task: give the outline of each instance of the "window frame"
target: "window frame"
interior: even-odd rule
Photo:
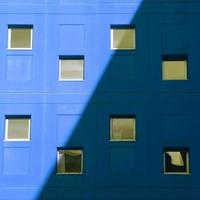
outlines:
[[[164,175],[188,175],[192,174],[190,172],[190,164],[189,153],[190,155],[189,150],[189,148],[170,148],[166,147],[168,148],[163,148],[163,165]],[[166,172],[165,157],[166,151],[178,152],[185,151],[186,155],[186,171],[184,172]]]
[[[7,142],[14,141],[23,141],[27,142],[31,140],[31,117],[27,115],[28,116],[18,116],[20,115],[16,116],[11,116],[7,115],[5,118],[5,128],[4,141],[9,141]],[[27,137],[28,135],[27,139],[9,139],[8,136],[8,129],[9,119],[27,119],[28,121],[28,130]]]
[[[121,51],[119,50],[124,51],[122,50],[132,51],[136,49],[136,26],[134,25],[111,25],[110,28],[110,49],[113,50],[117,50]],[[131,48],[115,48],[113,44],[114,44],[114,32],[113,30],[115,29],[128,30],[132,30],[133,32],[133,42],[132,46],[134,47]]]
[[[76,81],[84,81],[85,79],[85,57],[83,56],[59,56],[59,70],[58,75],[59,73],[58,77],[58,81],[64,82],[67,81],[65,82]],[[62,67],[62,60],[82,60],[83,64],[82,66],[83,70],[83,78],[78,79],[80,78],[66,79],[61,78],[62,76],[61,72],[63,71],[61,71]]]
[[[8,36],[7,49],[10,50],[32,50],[33,48],[33,26],[31,25],[26,25],[28,26],[24,25],[25,26],[21,25],[9,25],[8,28]],[[12,35],[11,33],[12,29],[30,29],[30,47],[26,48],[22,47],[22,48],[18,47],[16,48],[17,47],[12,48],[14,47],[11,47],[11,43]]]
[[[82,175],[83,173],[83,166],[84,162],[83,164],[84,161],[83,158],[84,160],[83,155],[84,157],[83,149],[80,148],[79,150],[78,148],[76,149],[72,148],[74,149],[69,148],[65,149],[67,148],[57,148],[57,157],[56,161],[57,159],[56,171],[56,175]],[[80,159],[81,165],[81,172],[59,172],[59,157],[60,159],[59,154],[60,156],[59,152],[61,151],[65,151],[63,152],[68,151],[79,151],[81,156],[81,161]]]
[[[111,115],[109,121],[110,119],[110,142],[135,142],[136,140],[136,116],[134,115]],[[133,119],[134,121],[134,126],[133,131],[134,129],[133,136],[133,137],[129,139],[112,139],[112,134],[113,136],[112,131],[112,127],[113,129],[112,124],[112,120],[115,119]]]

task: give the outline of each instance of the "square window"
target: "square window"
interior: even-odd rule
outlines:
[[[79,149],[80,150],[66,149],[59,149],[57,153],[57,173],[60,174],[82,174],[83,172],[83,151]]]
[[[187,59],[185,58],[176,58],[174,59],[168,58],[164,59],[163,58],[162,65],[162,79],[165,80],[187,80]]]
[[[8,141],[29,141],[30,139],[30,116],[6,116],[5,125],[5,140]]]
[[[9,26],[8,29],[8,49],[32,49],[32,26]]]
[[[167,174],[189,174],[189,150],[186,148],[164,148],[164,173]]]
[[[135,45],[135,27],[131,26],[121,25],[111,26],[111,49],[126,50],[132,50],[136,48]]]
[[[84,59],[81,55],[81,57],[62,57],[62,55],[59,59],[59,80],[62,81],[73,81],[83,80],[84,78]]]
[[[135,141],[136,137],[135,138],[136,126],[136,119],[133,117],[114,116],[110,118],[110,140],[113,141]]]

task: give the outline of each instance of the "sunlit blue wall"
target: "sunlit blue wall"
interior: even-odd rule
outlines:
[[[200,167],[199,152],[200,128],[199,124],[200,98],[200,69],[198,60],[199,56],[200,36],[200,1],[145,0],[19,0],[0,0],[0,153],[0,200],[31,200],[35,199],[52,200],[62,199],[77,200],[148,200],[189,200],[200,199]],[[84,152],[83,175],[56,175],[56,156],[58,147],[82,147]],[[163,147],[188,147],[190,151],[190,175],[164,175],[163,170]],[[109,117],[114,114],[136,115],[136,142],[123,142],[113,143],[109,141],[110,131]],[[12,142],[4,141],[5,135],[5,115],[31,115],[31,142]],[[85,59],[84,81],[58,82],[58,64],[60,55],[83,55]],[[162,55],[188,55],[188,81],[162,81]],[[118,51],[110,50],[110,25],[126,25],[133,24],[136,28],[136,49],[128,51]],[[33,50],[7,50],[8,34],[8,25],[33,25]]]

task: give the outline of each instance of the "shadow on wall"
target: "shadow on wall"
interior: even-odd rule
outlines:
[[[103,63],[102,60],[109,60],[107,67],[103,66],[105,70],[96,87],[93,95],[90,99],[80,118],[76,115],[66,116],[61,116],[62,123],[66,125],[60,128],[63,133],[62,137],[65,137],[65,131],[67,131],[67,124],[72,123],[76,120],[76,125],[71,136],[64,146],[53,146],[55,154],[59,148],[68,149],[81,149],[83,152],[83,175],[77,174],[70,175],[60,174],[56,174],[57,169],[56,162],[54,167],[37,199],[52,199],[87,200],[118,199],[118,200],[135,198],[138,199],[147,199],[148,195],[148,189],[142,191],[139,187],[147,188],[148,184],[147,168],[148,164],[147,154],[147,137],[143,142],[139,142],[136,137],[136,142],[110,142],[110,115],[124,114],[125,115],[135,115],[140,108],[130,105],[129,99],[129,94],[137,92],[146,92],[149,86],[148,71],[148,63],[149,57],[147,45],[148,43],[148,16],[140,15],[142,8],[142,4],[136,13],[129,22],[129,24],[124,24],[130,14],[126,15],[119,14],[111,15],[100,15],[101,23],[113,30],[114,34],[120,39],[121,43],[112,45],[128,46],[127,39],[130,35],[133,38],[135,28],[136,42],[134,50],[117,50],[105,49],[102,38],[98,40],[99,44],[98,54],[99,64]],[[114,18],[119,18],[119,24],[112,22]],[[95,37],[102,37],[101,33],[96,33]],[[124,34],[123,28],[130,30]],[[123,25],[127,26],[112,26],[110,25]],[[134,157],[139,153],[141,157]],[[110,35],[105,35],[105,37],[110,37]],[[129,103],[119,103],[121,102],[129,102]],[[109,29],[106,33],[110,33]]]

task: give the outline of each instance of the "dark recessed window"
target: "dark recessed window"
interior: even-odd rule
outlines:
[[[83,152],[82,150],[64,149],[58,149],[57,154],[57,173],[60,174],[82,174],[83,172]]]
[[[189,174],[189,152],[188,148],[164,148],[164,173],[167,174]]]

